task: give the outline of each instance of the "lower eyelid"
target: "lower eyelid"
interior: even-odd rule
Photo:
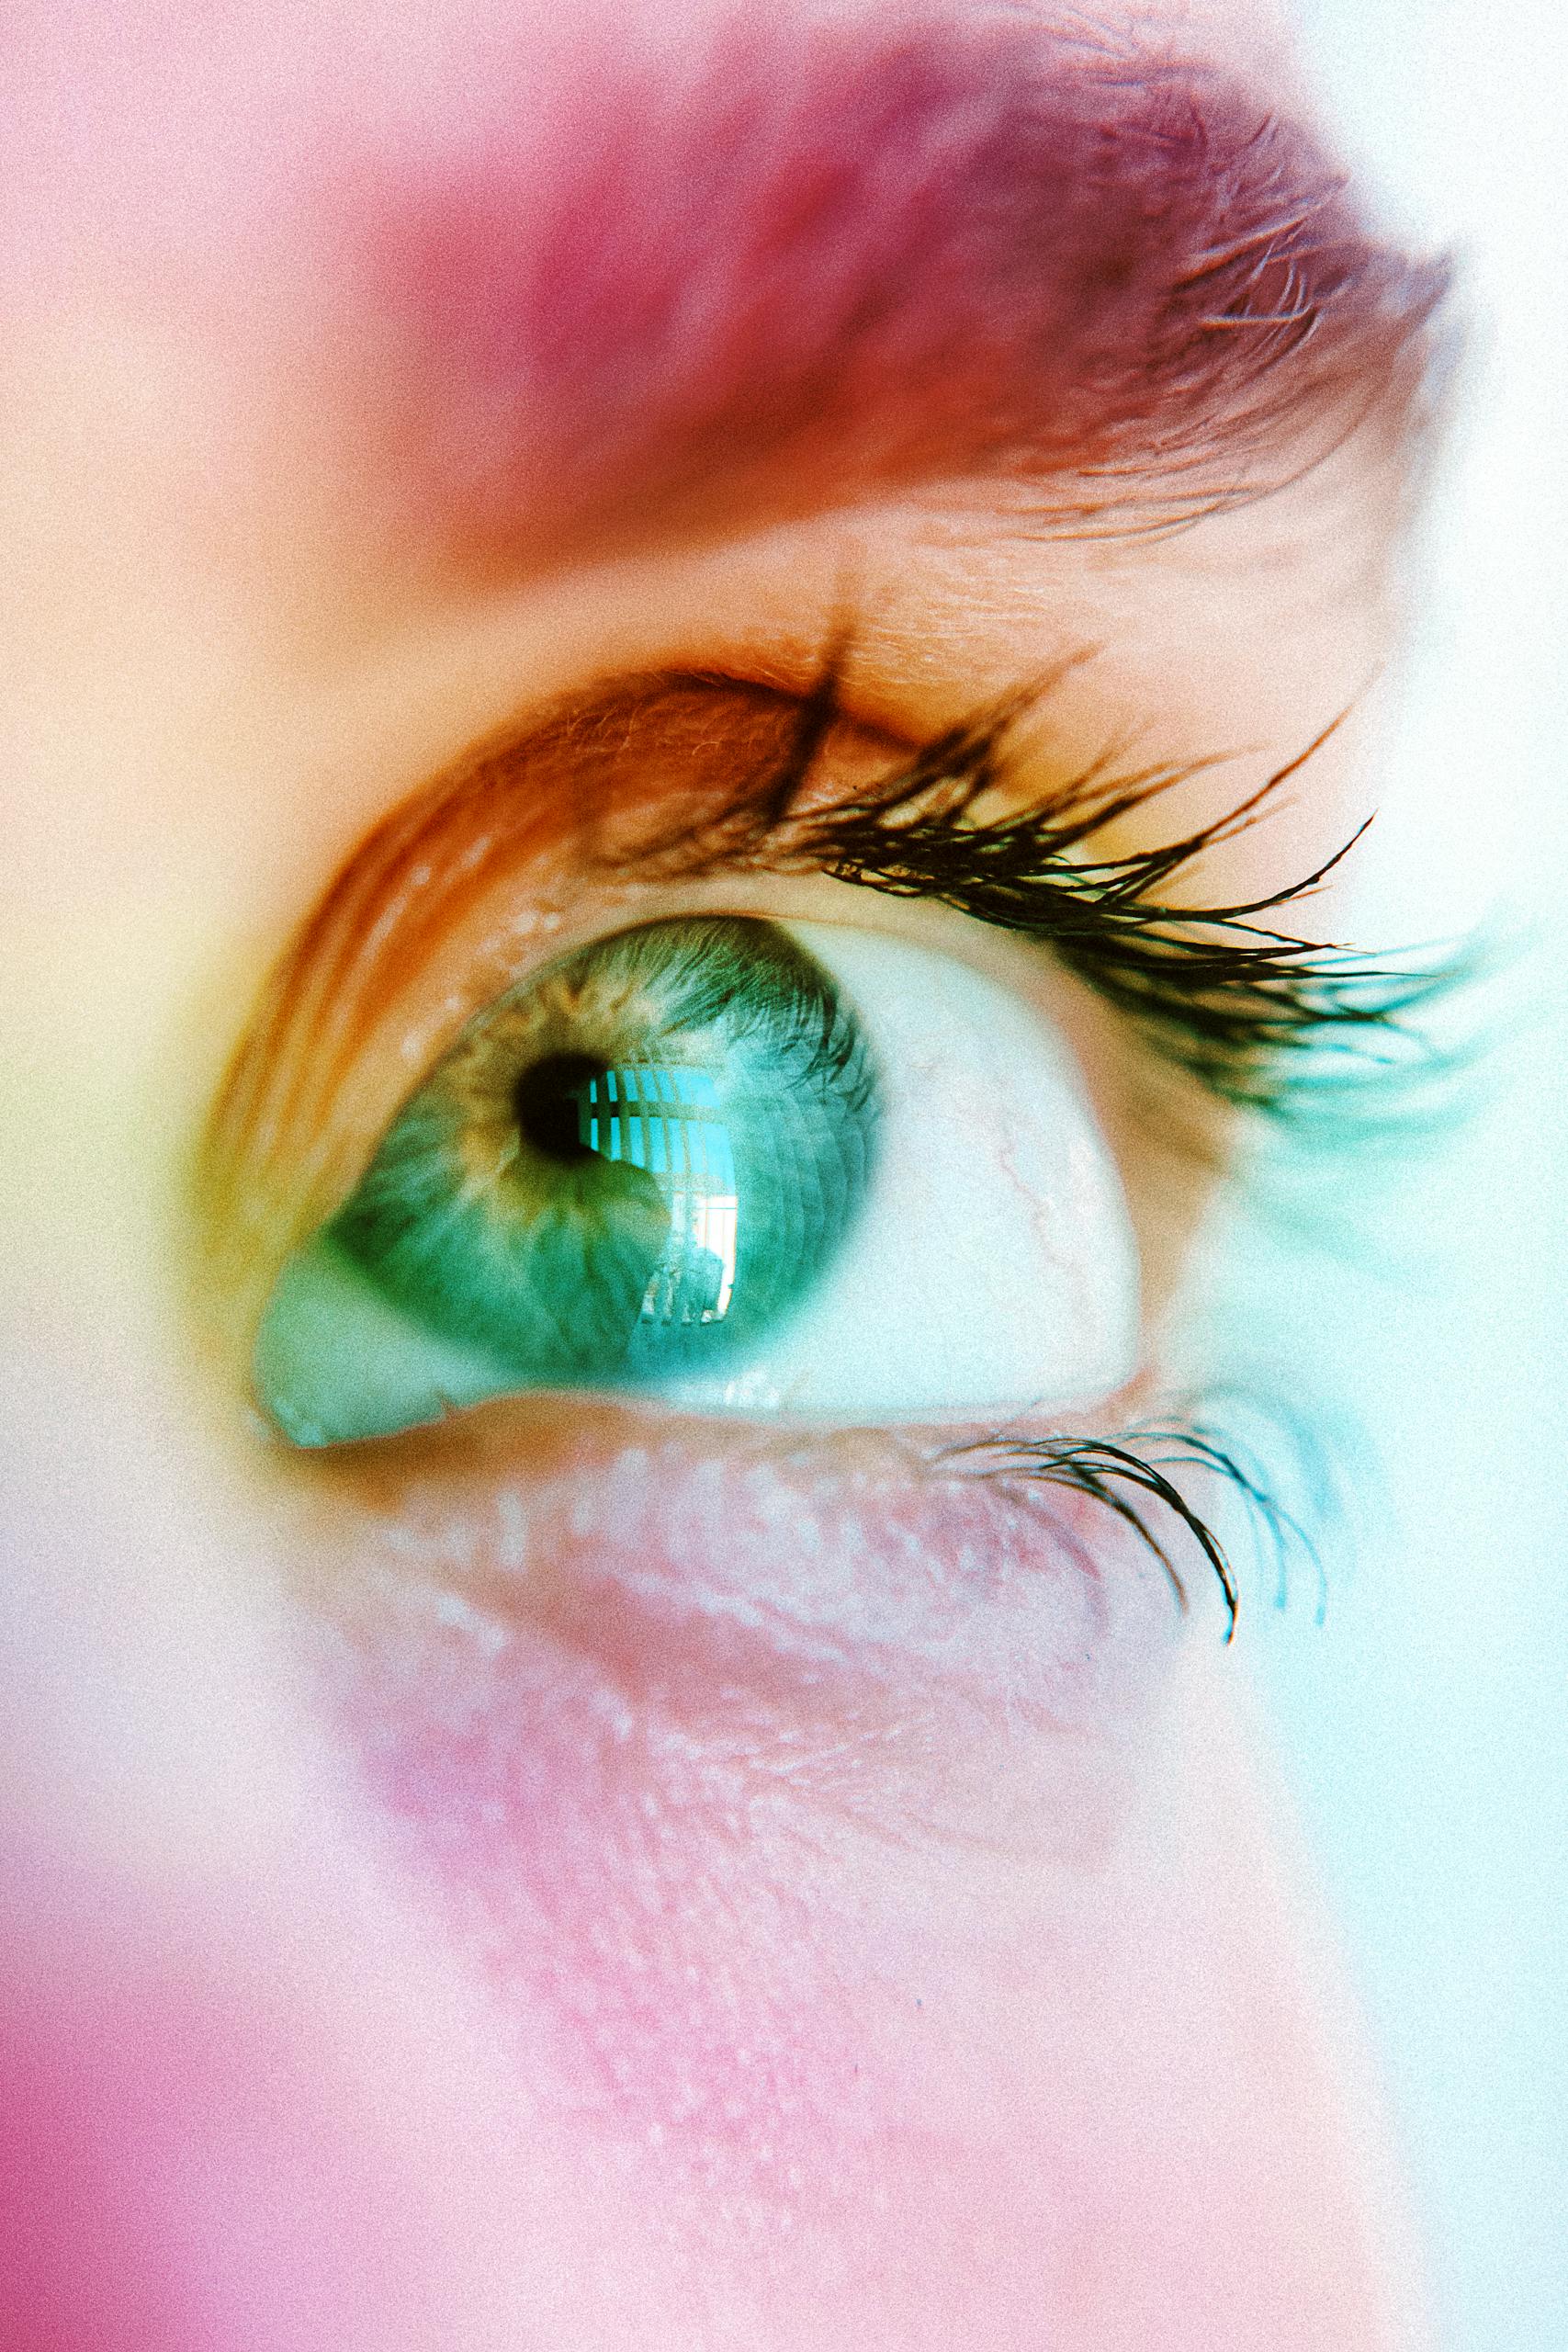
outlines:
[[[882,1707],[1085,1730],[1105,1725],[1136,1702],[1180,1637],[1182,1599],[1145,1535],[1093,1495],[1031,1474],[1018,1447],[1005,1468],[953,1449],[950,1432],[782,1432],[669,1418],[564,1396],[484,1408],[418,1442],[350,1449],[311,1511],[310,1577],[320,1594],[325,1560],[337,1561],[336,1600],[354,1618],[419,1593],[437,1617],[469,1625],[481,1650],[541,1645],[584,1660],[631,1704],[649,1702],[688,1724],[753,1704],[832,1723]]]
[[[389,1853],[498,1992],[496,2030],[505,2034],[523,1983],[535,2013],[562,2023],[564,2078],[618,2132],[680,2119],[694,2049],[777,2044],[779,2059],[735,2086],[740,2112],[772,2133],[782,2084],[799,2112],[820,2077],[848,2082],[862,2036],[858,2013],[837,2037],[836,1956],[864,1948],[871,1984],[905,1963],[908,1939],[887,1916],[880,1849],[896,1849],[897,1887],[924,1901],[923,1862],[943,1854],[974,1860],[982,1894],[994,1866],[1087,1873],[1102,1867],[1152,1778],[1149,1724],[1189,1653],[1169,1586],[1145,1547],[1086,1500],[974,1476],[938,1476],[910,1444],[848,1438],[790,1445],[578,1406],[573,1399],[489,1408],[423,1442],[340,1468],[333,1502],[300,1526],[304,1647],[315,1693],[390,1838]]]
[[[863,1841],[1081,1870],[1099,1868],[1149,1780],[1150,1727],[1195,1656],[1186,1620],[1159,1564],[1134,1532],[1090,1498],[1020,1481],[939,1474],[910,1447],[878,1437],[781,1448],[706,1428],[674,1442],[667,1423],[577,1411],[562,1399],[553,1460],[519,1475],[515,1413],[496,1408],[492,1446],[465,1430],[454,1461],[400,1472],[388,1462],[299,1529],[304,1659],[321,1704],[413,1869],[416,1893],[447,1896],[492,1965],[559,1971],[552,1904],[566,1900],[585,1940],[569,1962],[576,1984],[605,1962],[604,1892],[665,1884],[659,1903],[673,1901],[702,1856],[746,1849],[740,1877],[773,1884],[793,1905],[828,1855],[861,1886]]]

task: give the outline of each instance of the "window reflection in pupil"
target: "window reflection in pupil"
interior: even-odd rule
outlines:
[[[604,1062],[577,1054],[547,1057],[525,1070],[517,1085],[513,1102],[523,1139],[546,1157],[569,1165],[592,1156],[582,1109],[588,1089],[605,1073]]]
[[[532,1065],[518,1082],[514,1099],[520,1131],[536,1150],[565,1166],[597,1158],[646,1169],[658,1182],[671,1211],[671,1238],[644,1295],[639,1320],[662,1327],[713,1324],[727,1316],[735,1288],[739,1208],[733,1147],[712,1072],[693,1065],[615,1064],[582,1055],[556,1055]]]

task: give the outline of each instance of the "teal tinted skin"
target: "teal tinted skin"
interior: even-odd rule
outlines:
[[[608,939],[556,964],[479,1014],[389,1126],[350,1200],[285,1267],[263,1317],[254,1364],[259,1402],[295,1442],[316,1445],[389,1432],[497,1395],[544,1386],[643,1387],[730,1367],[810,1294],[852,1227],[873,1170],[880,1114],[877,1074],[859,1023],[828,972],[778,927],[754,919],[698,919],[657,923]]]

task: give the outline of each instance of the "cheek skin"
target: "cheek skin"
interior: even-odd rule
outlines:
[[[812,2343],[1019,2343],[1092,2352],[1382,2346],[1339,2100],[1292,1952],[1301,1936],[1270,1866],[1215,1664],[1217,1611],[1201,1608],[1186,1635],[1165,1579],[1089,1516],[1047,1534],[1021,1504],[977,1488],[968,1520],[949,1488],[899,1506],[887,1464],[784,1465],[735,1450],[704,1498],[674,1444],[625,1443],[601,1477],[513,1492],[428,1464],[378,1494],[316,1520],[304,1627],[324,1699],[395,1871],[494,2004],[494,2064],[578,2148],[585,2196],[614,2183],[719,2340],[797,2348],[807,2310]],[[976,1581],[974,1550],[1023,1517],[1013,1562]]]
[[[671,1756],[659,1730],[625,1724],[618,1757],[586,1773],[562,1736],[559,1683],[511,1679],[508,1698],[542,1704],[543,1736],[502,1753],[461,1719],[468,1672],[425,1683],[406,1723],[380,1684],[352,1730],[370,1755],[372,1809],[389,1824],[415,1895],[486,1985],[496,2020],[491,2064],[575,2150],[581,2197],[632,2202],[646,2245],[749,2346],[795,2347],[803,2307],[825,2312],[812,2341],[928,2343],[967,2324],[971,2340],[1161,2352],[1383,2346],[1344,2112],[1290,1953],[1299,1931],[1278,1895],[1213,1697],[1188,1685],[1115,1805],[1116,1833],[1091,1854],[998,1852],[916,1826],[897,1840],[824,1811],[784,1782],[765,1799],[710,1755]],[[1086,1792],[1045,1768],[1036,1800],[1081,1808]],[[447,1704],[457,1719],[433,1738],[429,1716]]]
[[[696,2200],[722,2193],[782,2220],[818,2203],[829,2171],[886,2137],[886,2095],[861,2064],[891,1989],[897,1934],[867,1914],[867,1893],[916,1854],[953,1851],[984,1871],[1012,1857],[1069,1873],[1095,1868],[1113,1840],[1143,1734],[1177,1654],[1178,1610],[1162,1575],[1132,1549],[1105,1574],[1089,1566],[1081,1505],[1006,1494],[991,1481],[924,1476],[905,1448],[871,1440],[782,1447],[728,1430],[564,1407],[550,1435],[519,1445],[512,1409],[483,1411],[411,1469],[362,1472],[358,1502],[306,1536],[310,1615],[328,1702],[418,1883],[491,1984],[502,2012],[552,2021],[563,2100],[595,2139]]]
[[[324,2324],[265,2340],[447,2352],[613,2352],[1015,2345],[1052,2352],[1393,2352],[1366,2261],[1368,2207],[1347,2154],[1363,2130],[1322,2046],[1323,1996],[1294,1958],[1311,1943],[1269,1859],[1279,1833],[1257,1802],[1229,1661],[1204,1619],[1156,1659],[1141,1714],[1134,1657],[1072,1716],[1062,1695],[1017,1722],[990,1681],[997,1736],[987,1749],[981,1705],[927,1709],[931,1770],[956,1758],[974,1792],[968,1821],[931,1817],[888,1706],[861,1769],[877,1801],[852,1808],[787,1769],[785,1695],[759,1726],[744,1693],[768,1681],[765,1644],[700,1706],[677,1676],[669,1702],[615,1713],[613,1660],[540,1638],[525,1671],[477,1672],[474,1643],[526,1658],[526,1617],[514,1610],[506,1646],[468,1619],[454,1578],[427,1578],[438,1625],[357,1621],[323,1574],[295,1626],[336,1668],[331,1708],[311,1710],[338,1761],[341,1804],[288,1722],[281,1662],[246,1647],[246,1614],[286,1570],[269,1515],[215,1509],[218,1464],[197,1447],[150,1444],[132,1365],[103,1350],[48,1386],[37,1318],[16,1351],[40,1413],[25,1474],[64,1558],[86,1563],[116,1668],[103,1691],[73,1654],[69,1681],[107,1748],[71,1776],[34,1720],[42,1676],[28,1673],[6,1717],[56,1769],[34,1830],[52,1848],[101,1815],[104,1864],[65,1923],[8,1869],[4,1885],[30,1918],[39,1980],[58,1990],[96,1969],[114,1988],[111,2085],[78,2118],[139,2190],[152,2149],[202,2153],[152,2183],[133,2224],[158,2276],[204,2263],[229,2300],[197,2332],[205,2352],[242,2352],[276,2278],[314,2322],[313,2290],[340,2297]],[[198,2039],[176,2003],[154,2013],[128,1960],[211,2002]],[[57,1638],[68,1595],[35,1521],[20,1557],[39,1564]],[[1005,1757],[1029,1800],[998,1838],[987,1790]],[[111,1898],[147,1876],[132,1945]],[[285,1806],[273,1781],[304,1768],[310,1796]],[[175,1770],[168,1723],[186,1725],[196,1770]],[[269,2045],[245,2016],[254,2002],[280,2020]],[[68,1433],[91,1427],[97,1444],[72,1466]],[[466,1994],[461,2037],[446,2022],[449,1984]],[[201,1868],[203,1806],[220,1812]]]

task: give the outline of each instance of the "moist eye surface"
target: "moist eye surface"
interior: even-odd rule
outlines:
[[[389,1126],[352,1197],[285,1269],[264,1316],[254,1359],[259,1400],[296,1442],[317,1444],[397,1429],[502,1391],[545,1385],[637,1386],[718,1366],[772,1330],[814,1287],[854,1224],[874,1170],[881,1115],[879,1074],[856,1015],[828,972],[796,942],[765,921],[728,918],[665,922],[617,935],[562,959],[478,1015]]]

